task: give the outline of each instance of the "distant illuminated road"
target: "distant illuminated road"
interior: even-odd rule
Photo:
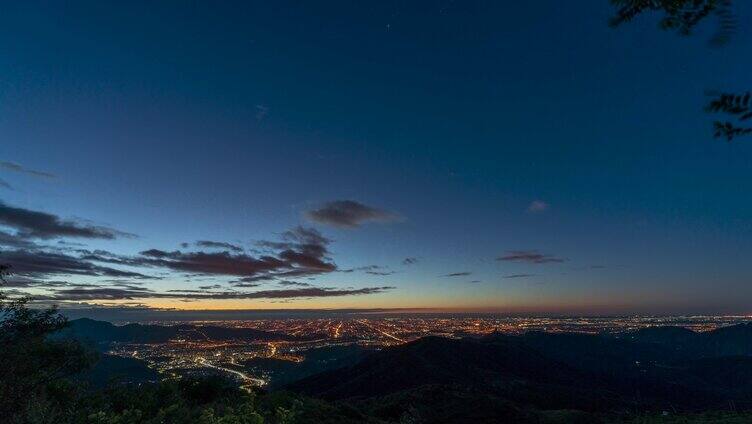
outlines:
[[[339,322],[339,324],[336,328],[334,332],[334,338],[340,338],[341,334],[341,329],[343,325],[343,322]]]
[[[407,343],[407,341],[403,339],[397,337],[370,324],[367,321],[363,320],[359,320],[360,323],[382,334],[383,335],[393,339],[401,343]]]
[[[265,380],[254,377],[249,376],[246,374],[239,371],[222,367],[209,362],[205,358],[201,357],[197,359],[197,362],[205,366],[223,371],[237,375],[245,381],[251,382],[254,386],[263,386],[267,384]]]

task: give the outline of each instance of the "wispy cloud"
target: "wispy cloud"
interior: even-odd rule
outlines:
[[[57,275],[75,275],[154,279],[155,277],[136,272],[129,271],[98,265],[86,259],[62,253],[26,250],[4,250],[2,256],[3,262],[11,265],[13,273],[18,275],[37,278],[44,278]]]
[[[323,274],[335,271],[337,267],[329,257],[328,245],[331,241],[324,237],[316,230],[302,227],[297,227],[283,233],[281,241],[260,241],[259,244],[265,246],[267,252],[258,256],[245,253],[238,253],[226,251],[186,251],[178,250],[168,251],[154,248],[142,251],[138,255],[128,256],[109,254],[105,252],[92,252],[84,257],[88,260],[137,267],[162,268],[181,273],[217,276],[241,277],[237,283],[249,284],[261,281]]]
[[[0,201],[0,224],[15,229],[20,237],[45,239],[59,237],[70,237],[100,239],[113,239],[117,237],[134,235],[103,226],[95,226],[70,220],[64,220],[53,214],[10,206]]]
[[[402,264],[408,266],[413,265],[419,262],[418,258],[412,257],[406,257],[402,262]]]
[[[367,222],[392,222],[398,220],[399,216],[392,212],[368,206],[358,202],[350,200],[339,200],[326,203],[319,208],[306,212],[306,217],[310,220],[317,223],[343,228],[355,228]]]
[[[496,260],[501,261],[521,262],[535,264],[557,263],[564,262],[566,259],[547,254],[543,254],[533,250],[523,250],[519,251],[511,251],[506,255],[496,258]]]
[[[34,296],[37,300],[60,301],[77,301],[88,300],[92,301],[111,300],[158,299],[214,300],[239,299],[283,299],[306,298],[335,297],[365,295],[382,293],[394,289],[394,287],[385,286],[381,287],[369,287],[357,289],[344,289],[308,287],[291,289],[269,290],[250,292],[198,292],[194,290],[181,290],[169,292],[158,292],[148,289],[98,288],[76,288],[59,290],[52,295],[46,296]]]
[[[527,209],[528,212],[533,213],[540,213],[545,211],[549,209],[550,205],[546,202],[541,200],[533,200],[529,205]]]
[[[366,271],[371,271],[380,269],[382,268],[378,265],[365,265],[367,266],[362,266],[353,268],[341,269],[340,272],[347,273],[351,273],[361,271],[365,272]]]
[[[304,282],[291,281],[287,280],[282,280],[277,283],[278,285],[283,286],[288,286],[307,287],[312,287],[312,284]]]
[[[116,301],[139,299],[172,299],[189,301],[220,299],[293,299],[369,295],[393,290],[392,285],[359,288],[315,287],[309,283],[294,281],[297,277],[310,277],[337,271],[329,250],[330,240],[315,229],[298,226],[282,233],[278,240],[263,240],[256,242],[259,250],[247,251],[238,245],[222,241],[200,240],[179,250],[147,249],[135,254],[121,254],[99,249],[91,250],[77,243],[47,241],[55,238],[112,239],[130,235],[108,227],[92,225],[85,221],[64,219],[54,214],[11,206],[0,202],[0,245],[3,263],[11,263],[16,288],[34,288],[36,300],[43,302]],[[162,279],[165,275],[180,276],[188,278],[223,278],[221,282],[229,285],[232,289],[222,289],[222,284],[206,284],[198,287],[165,291],[139,285],[137,281]],[[359,269],[364,272],[379,275],[392,274],[391,270],[373,265]],[[274,290],[246,291],[259,286],[264,281],[276,281],[282,287]],[[86,277],[93,282],[77,283],[62,281],[68,277]]]
[[[224,249],[236,252],[240,252],[243,251],[243,248],[237,245],[231,243],[206,240],[200,240],[195,243],[196,246],[205,248],[209,248]]]
[[[256,110],[256,114],[255,116],[258,121],[260,121],[264,119],[267,115],[269,111],[268,107],[264,105],[258,104],[259,105],[255,105]]]
[[[385,267],[377,265],[370,265],[366,266],[339,270],[340,272],[349,273],[358,272],[362,272],[366,274],[383,276],[395,274],[395,271],[390,270]]]
[[[472,275],[472,272],[468,272],[466,271],[464,272],[456,272],[442,275],[439,277],[456,277],[467,276]]]
[[[0,168],[11,171],[44,178],[53,178],[56,176],[47,172],[30,169],[16,163],[7,161],[0,161]]]
[[[508,279],[527,278],[533,277],[537,275],[535,274],[509,274],[511,275],[506,275],[501,278]]]

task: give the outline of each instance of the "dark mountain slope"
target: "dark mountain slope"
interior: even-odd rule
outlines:
[[[300,381],[289,386],[293,390],[330,399],[361,398],[381,396],[426,385],[450,385],[479,388],[487,392],[507,392],[512,387],[532,381],[542,385],[567,386],[572,392],[584,387],[591,388],[597,386],[598,379],[591,375],[577,371],[561,363],[547,359],[535,351],[524,346],[515,339],[498,340],[491,343],[470,339],[456,340],[433,337],[428,337],[407,344],[388,349],[369,356],[356,365],[320,374]]]
[[[743,402],[752,396],[752,357],[728,357],[687,359],[656,343],[639,343],[613,337],[572,334],[531,333],[523,336],[494,335],[486,338],[456,340],[430,337],[372,354],[356,365],[318,374],[289,385],[290,390],[331,400],[369,401],[377,404],[387,396],[403,399],[416,398],[415,391],[430,387],[443,387],[456,393],[468,390],[508,401],[522,408],[549,409],[575,409],[587,411],[607,411],[676,409],[689,411],[721,407],[730,400]]]
[[[530,332],[520,336],[511,336],[518,339],[526,346],[552,359],[563,362],[577,369],[608,375],[616,374],[621,375],[627,370],[632,370],[639,366],[654,363],[658,361],[671,361],[683,359],[683,356],[676,354],[673,350],[666,346],[650,343],[639,343],[628,340],[604,336],[568,333],[560,334],[537,332]],[[496,336],[496,338],[511,337],[507,336]],[[494,340],[493,336],[487,340]]]
[[[669,326],[662,326],[660,327],[649,327],[638,330],[628,335],[630,340],[646,343],[652,343],[676,345],[685,345],[697,340],[700,334],[683,327]]]
[[[269,390],[273,390],[284,386],[290,383],[315,374],[334,369],[355,365],[368,355],[374,353],[372,349],[364,348],[352,343],[352,345],[329,346],[310,349],[303,352],[305,359],[301,362],[295,362],[272,358],[254,358],[240,362],[243,367],[254,374],[265,374],[270,375]]]
[[[121,326],[116,326],[110,323],[84,318],[70,321],[70,326],[55,336],[62,338],[74,338],[95,345],[113,342],[130,343],[163,343],[173,339],[202,340],[293,340],[291,336],[251,329],[185,325],[172,326],[129,324]]]
[[[748,356],[752,356],[752,323],[745,323],[722,328],[705,333],[701,333],[702,348],[701,349],[703,356],[707,357],[728,356],[741,355]]]
[[[649,343],[660,345],[688,358],[695,358],[729,356],[752,356],[752,323],[743,323],[714,330],[709,332],[697,333],[686,329],[675,327],[658,327],[643,329],[624,336],[633,341],[641,343]]]

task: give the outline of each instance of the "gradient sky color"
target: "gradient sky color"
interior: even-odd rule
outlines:
[[[4,205],[133,234],[112,239],[49,238],[34,240],[52,250],[73,242],[130,258],[150,249],[187,251],[180,244],[208,240],[237,244],[255,258],[258,240],[279,240],[282,233],[300,225],[329,237],[328,255],[338,270],[305,276],[292,281],[337,291],[389,287],[369,294],[276,298],[194,300],[171,298],[89,299],[91,303],[187,308],[450,308],[509,312],[626,313],[752,313],[752,142],[743,139],[731,144],[712,139],[710,117],[702,111],[707,92],[744,89],[750,78],[750,31],[745,27],[723,48],[708,48],[708,27],[687,38],[657,29],[657,17],[644,17],[615,30],[607,22],[614,9],[606,2],[310,2],[71,2],[47,4],[31,1],[4,4],[0,20],[0,137],[0,198]],[[221,292],[281,291],[280,279],[269,279],[252,288],[237,288],[231,276],[198,276],[152,267],[143,272],[161,279],[138,281],[151,291],[196,290],[211,283]],[[355,202],[377,212],[373,219],[348,225],[314,218],[310,213],[338,201]],[[44,274],[25,277],[102,286],[129,281],[88,275]],[[747,4],[737,4],[741,23],[752,15]],[[58,291],[37,287],[26,292],[41,295]]]

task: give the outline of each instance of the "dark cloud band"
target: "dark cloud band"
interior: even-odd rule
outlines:
[[[46,239],[58,237],[70,237],[100,239],[113,239],[120,236],[133,236],[104,226],[95,226],[83,224],[69,220],[64,220],[53,214],[10,206],[0,201],[0,224],[15,229],[18,237]]]
[[[376,294],[394,289],[394,287],[385,286],[381,287],[369,287],[357,289],[341,289],[308,287],[304,288],[273,290],[267,290],[251,292],[206,292],[194,290],[182,290],[178,292],[156,292],[146,289],[96,288],[92,289],[86,288],[75,288],[59,290],[50,296],[36,296],[37,300],[55,301],[112,300],[159,299],[223,300],[234,299],[282,299],[305,298],[335,297]]]

